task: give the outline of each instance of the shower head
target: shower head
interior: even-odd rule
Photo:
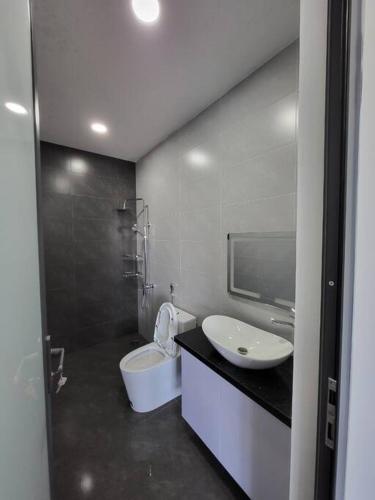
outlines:
[[[122,206],[121,206],[116,210],[119,212],[131,211],[132,209],[131,207],[128,207],[128,203],[131,202],[135,203],[135,206],[134,204],[133,209],[135,209],[137,208],[137,202],[140,201],[143,203],[143,207],[141,211],[137,216],[141,214],[144,210],[145,206],[144,199],[142,198],[130,198],[128,199],[124,199]]]
[[[118,208],[117,209],[118,212],[124,212],[130,210],[127,206],[127,201],[129,201],[125,199],[123,202],[122,206]]]

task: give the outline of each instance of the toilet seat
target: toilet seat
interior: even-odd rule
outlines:
[[[121,367],[127,371],[132,372],[137,372],[145,370],[157,365],[164,361],[166,357],[164,353],[153,344],[148,344],[133,352],[131,356],[126,360]]]
[[[142,372],[153,368],[163,363],[167,362],[168,359],[177,357],[179,353],[179,349],[177,345],[174,341],[174,337],[178,332],[178,321],[176,309],[171,303],[163,303],[160,308],[156,319],[154,333],[154,342],[143,346],[129,353],[121,360],[120,367],[121,370],[128,373]]]
[[[126,355],[120,362],[120,370],[129,373],[137,373],[149,370],[167,361],[169,357],[162,348],[161,348],[154,342],[152,342],[136,349]]]
[[[156,320],[154,332],[154,341],[159,347],[165,351],[168,356],[172,357],[176,357],[179,351],[177,345],[174,341],[174,337],[178,331],[178,321],[175,307],[170,303],[164,303],[160,306]]]

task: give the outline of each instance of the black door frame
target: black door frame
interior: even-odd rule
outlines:
[[[328,0],[327,27],[326,99],[324,189],[322,276],[321,316],[318,416],[316,454],[315,500],[327,500],[333,498],[336,460],[337,424],[339,408],[338,404],[341,339],[343,292],[344,249],[345,239],[345,215],[347,160],[348,97],[351,0]],[[327,445],[327,438],[331,438],[331,444]],[[329,390],[329,378],[337,383],[331,382]]]
[[[327,27],[326,105],[325,128],[325,155],[322,274],[321,321],[318,413],[316,457],[315,500],[327,500],[333,498],[334,478],[336,457],[335,450],[327,447],[325,442],[327,419],[328,377],[338,381],[341,344],[341,325],[343,290],[344,242],[345,212],[346,170],[349,58],[350,22],[351,0],[328,0]],[[52,449],[50,394],[46,382],[46,401],[51,494],[53,498]],[[43,330],[46,337],[46,309],[44,295],[44,261],[42,252],[39,257],[40,263]],[[40,193],[40,172],[39,127],[37,122],[35,128],[35,142],[37,181],[38,192]],[[32,42],[33,75],[35,111],[37,111],[38,96],[35,83],[36,79],[34,44]],[[49,357],[46,346],[44,346],[45,376],[47,382],[50,376]],[[39,225],[39,248],[42,249],[42,232]],[[29,0],[31,18],[32,16],[32,0]],[[337,426],[334,431],[336,439]],[[37,209],[40,215],[40,204]]]

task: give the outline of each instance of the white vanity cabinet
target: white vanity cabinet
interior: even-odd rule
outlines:
[[[184,349],[182,349],[182,416],[230,474],[252,500],[289,500],[290,449],[291,432],[290,428]]]

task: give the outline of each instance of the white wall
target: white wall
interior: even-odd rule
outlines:
[[[37,230],[33,102],[31,72],[30,22],[27,0],[1,0],[0,5],[0,226],[0,336],[1,340],[0,357],[0,500],[49,500],[49,491],[43,365]],[[28,115],[16,115],[7,110],[3,104],[8,101],[14,101],[27,107]]]
[[[326,55],[326,30],[327,0],[301,0],[300,38],[299,126],[298,141],[297,219],[296,315],[293,388],[291,472],[290,500],[313,500],[314,492],[317,411],[318,393],[320,325],[322,238],[324,164],[325,73]]]
[[[156,285],[153,295],[153,307],[146,313],[140,310],[140,332],[148,338],[152,335],[155,312],[162,301],[169,300],[169,282],[177,283],[176,304],[196,315],[200,321],[207,315],[220,313],[227,314],[271,330],[270,310],[245,300],[231,296],[226,292],[226,237],[228,232],[265,231],[295,231],[296,199],[296,118],[298,79],[298,47],[295,43],[256,72],[137,163],[137,196],[143,197],[150,206],[151,236],[151,279]],[[290,329],[284,328],[279,332],[290,337]]]
[[[375,239],[375,227],[374,223],[375,205],[374,191],[375,181],[375,146],[374,139],[375,117],[375,73],[374,58],[375,36],[375,3],[371,0],[366,0],[363,4],[363,55],[362,70],[363,74],[362,99],[360,111],[356,227],[352,343],[349,409],[349,416],[345,496],[345,500],[374,498],[375,448],[375,423],[374,414],[375,406],[374,391],[375,369],[374,357],[375,349],[375,326],[373,314],[375,309],[375,261],[374,257]]]

